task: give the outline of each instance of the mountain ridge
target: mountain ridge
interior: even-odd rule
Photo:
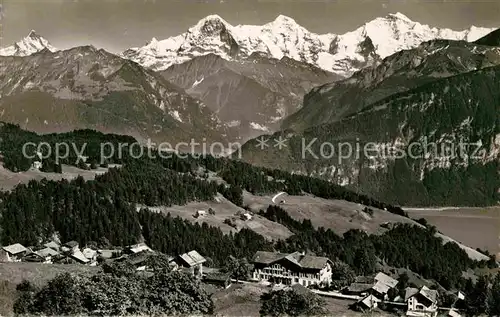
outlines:
[[[0,48],[0,56],[28,56],[46,49],[52,52],[58,51],[58,49],[51,45],[49,41],[43,37],[37,34],[35,30],[31,30],[28,35],[19,41],[10,46],[4,48]]]
[[[0,57],[0,104],[2,120],[14,123],[22,124],[24,128],[41,132],[57,132],[75,129],[90,128],[108,132],[132,135],[142,141],[150,139],[154,142],[185,142],[191,139],[224,140],[226,132],[224,124],[202,103],[186,94],[183,89],[167,81],[158,74],[142,67],[136,63],[92,46],[83,46],[61,51],[52,52],[46,49],[28,56],[18,56]]]
[[[228,60],[235,60],[248,57],[255,52],[263,53],[268,57],[279,59],[285,56],[302,62],[314,65],[324,70],[346,77],[358,70],[398,51],[415,47],[425,41],[441,38],[447,39],[473,41],[492,31],[493,29],[473,27],[462,31],[455,31],[445,28],[433,28],[413,21],[401,13],[395,13],[367,22],[355,30],[341,35],[331,33],[317,34],[309,31],[300,25],[292,18],[281,15],[271,22],[261,25],[232,25],[218,15],[209,15],[182,34],[159,41],[155,38],[143,47],[130,48],[122,53],[123,56],[155,70],[164,70],[172,65],[184,62],[196,56],[214,53]]]
[[[329,82],[338,78],[334,75],[310,65],[285,57],[280,60],[267,58],[258,53],[252,54],[248,59],[239,61],[228,61],[217,55],[211,54],[196,57],[181,64],[174,64],[166,70],[160,72],[167,80],[185,89],[188,94],[202,101],[229,126],[234,128],[241,139],[245,141],[249,138],[258,136],[262,133],[276,131],[284,118],[298,110],[302,103],[303,96],[311,89],[317,85]]]
[[[306,105],[286,121],[281,131],[264,138],[287,139],[287,146],[279,150],[270,147],[259,152],[259,139],[250,141],[243,148],[243,158],[247,162],[271,168],[280,168],[302,174],[313,175],[399,205],[441,206],[496,205],[500,200],[498,171],[500,160],[500,130],[497,83],[500,79],[500,51],[498,47],[485,46],[459,41],[436,40],[422,44],[419,48],[399,52],[384,60],[379,66],[365,69],[357,73],[352,78],[318,87],[305,97]],[[376,148],[375,158],[359,151],[340,161],[345,154],[339,146],[347,142],[353,148],[363,148],[367,143]],[[438,150],[454,151],[450,153],[431,153],[414,157],[407,154],[415,143],[420,149],[426,144],[435,145]],[[471,151],[479,151],[480,155],[473,155]],[[309,155],[309,148],[316,156]],[[401,149],[405,155],[399,158]],[[312,147],[305,147],[313,141]]]
[[[322,124],[333,122],[345,115],[352,114],[377,101],[396,93],[405,91],[434,80],[491,66],[500,64],[500,48],[461,41],[441,40],[434,40],[423,43],[414,49],[400,51],[386,58],[376,65],[365,68],[357,72],[347,79],[330,83],[314,88],[305,96],[303,107],[298,111],[285,119],[282,128],[300,130]]]

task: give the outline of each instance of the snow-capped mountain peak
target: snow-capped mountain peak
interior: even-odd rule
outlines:
[[[174,64],[183,63],[197,56],[215,54],[227,60],[243,59],[248,57],[253,53],[259,53],[271,58],[279,59],[286,57],[314,65],[325,70],[344,76],[348,76],[363,67],[401,50],[410,49],[417,46],[423,42],[439,38],[454,40],[474,41],[494,30],[492,29],[473,27],[469,30],[457,31],[436,28],[413,21],[405,15],[399,12],[369,21],[355,30],[342,35],[313,33],[297,23],[293,18],[280,15],[270,22],[263,25],[232,25],[218,15],[210,15],[202,19],[183,34],[160,41],[154,39],[145,46],[127,50],[121,55],[153,70],[164,70]]]
[[[391,18],[396,20],[400,20],[409,22],[413,22],[412,20],[402,13],[398,12],[396,13],[391,13],[386,17]]]
[[[268,23],[268,25],[288,26],[298,27],[299,26],[297,22],[292,18],[284,15],[278,15],[274,21]]]
[[[31,30],[28,35],[21,40],[8,47],[2,48],[0,50],[0,56],[27,56],[41,51],[47,49],[52,52],[54,52],[58,50],[50,44],[48,40],[37,34],[35,30]]]
[[[226,29],[231,25],[218,15],[214,14],[206,17],[202,19],[194,26],[190,28],[188,32],[193,33],[200,33],[207,36],[215,35],[222,31]]]
[[[283,15],[279,15],[276,19],[262,26],[261,29],[277,34],[283,33],[283,32],[291,34],[299,32],[303,34],[310,33],[308,30],[298,24],[293,18]]]

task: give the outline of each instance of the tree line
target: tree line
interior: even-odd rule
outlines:
[[[251,165],[243,162],[222,157],[215,157],[208,155],[185,155],[181,157],[175,154],[167,156],[161,155],[154,149],[143,149],[144,153],[152,153],[151,157],[145,156],[138,159],[131,157],[136,152],[124,147],[123,151],[117,151],[121,144],[138,144],[133,137],[110,134],[105,134],[91,130],[77,130],[72,132],[57,134],[38,135],[21,129],[16,125],[1,123],[0,127],[1,149],[3,156],[2,161],[5,167],[16,172],[28,170],[36,159],[36,148],[28,147],[28,155],[31,159],[23,155],[23,145],[29,142],[36,143],[47,142],[53,150],[59,142],[74,145],[77,149],[82,149],[88,165],[79,160],[77,151],[71,151],[68,157],[60,160],[57,165],[54,150],[50,157],[42,161],[42,171],[61,173],[61,164],[72,165],[82,168],[96,167],[99,163],[104,162],[103,167],[113,164],[133,165],[140,174],[143,164],[146,174],[151,165],[159,165],[175,173],[192,174],[200,168],[215,172],[234,189],[224,193],[234,202],[241,204],[242,200],[239,188],[254,194],[266,194],[285,191],[292,195],[301,195],[306,192],[327,199],[341,199],[386,210],[404,216],[408,215],[399,207],[384,203],[367,196],[323,180],[302,175],[296,175],[285,171],[268,169]],[[42,147],[42,155],[48,155],[46,147]],[[112,152],[105,150],[112,147],[116,150]],[[222,186],[220,190],[225,191]]]
[[[276,248],[288,252],[299,250],[309,251],[319,255],[329,257],[332,261],[339,260],[346,263],[359,275],[366,275],[374,273],[377,262],[381,261],[391,266],[407,268],[427,279],[434,279],[446,289],[463,287],[466,282],[462,277],[462,272],[470,268],[495,266],[494,261],[475,261],[469,258],[466,252],[455,243],[451,242],[443,243],[442,239],[436,236],[436,229],[432,227],[424,228],[414,225],[402,223],[395,224],[381,235],[369,235],[358,229],[350,230],[340,236],[330,229],[321,228],[314,228],[310,220],[306,219],[299,221],[294,219],[283,209],[278,206],[269,206],[266,211],[261,211],[260,214],[270,220],[282,224],[295,234],[284,241],[277,242]]]

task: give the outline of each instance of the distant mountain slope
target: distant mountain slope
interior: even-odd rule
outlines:
[[[497,30],[492,32],[485,36],[474,42],[475,43],[479,45],[498,46],[500,46],[500,29]]]
[[[256,52],[261,53],[270,58],[280,59],[286,57],[302,62],[311,64],[330,72],[346,77],[362,68],[401,50],[413,48],[423,42],[439,38],[455,40],[473,41],[489,33],[492,29],[472,27],[470,29],[458,32],[453,30],[432,28],[412,21],[401,13],[381,17],[366,23],[355,30],[342,35],[330,34],[319,35],[309,31],[300,25],[292,18],[280,15],[273,21],[261,26],[253,25],[232,25],[219,16],[211,15],[204,18],[184,33],[161,41],[153,39],[146,46],[129,49],[123,52],[123,56],[155,70],[164,70],[174,64],[182,63],[195,57],[212,53],[228,60],[236,60],[247,57]]]
[[[49,41],[39,35],[33,30],[26,37],[10,46],[4,48],[0,48],[0,56],[27,56],[40,51],[47,49],[53,52],[57,51],[57,48],[53,47],[49,42]]]
[[[53,132],[66,131],[79,128],[90,128],[108,132],[132,135],[142,140],[150,138],[156,142],[161,141],[176,142],[180,141],[189,142],[191,138],[215,140],[220,140],[226,132],[224,126],[212,112],[204,104],[188,95],[180,88],[170,83],[154,72],[145,69],[135,63],[90,46],[86,46],[53,53],[46,49],[33,55],[22,57],[0,57],[0,119],[9,122],[18,123],[25,128],[41,132]]]
[[[334,82],[315,88],[305,96],[303,107],[297,112],[287,118],[282,125],[284,129],[290,128],[298,131],[326,123],[331,123],[353,114],[370,105],[391,95],[408,90],[438,79],[472,71],[483,68],[500,64],[500,48],[479,45],[462,41],[434,40],[422,44],[416,48],[398,52],[383,60],[379,65],[366,68],[356,73],[351,77],[342,81]]]
[[[225,60],[218,56],[213,54],[197,57],[185,63],[174,65],[161,73],[167,80],[185,89],[188,94],[203,101],[223,122],[237,130],[238,135],[245,140],[263,133],[276,131],[284,118],[300,108],[304,95],[315,86],[337,79],[337,76],[312,66],[285,57],[280,60],[270,59],[259,54],[254,53],[248,59],[237,62]]]
[[[500,137],[500,65],[433,81],[408,91],[395,94],[372,104],[360,111],[335,122],[306,129],[303,133],[284,132],[273,136],[277,139],[279,135],[289,139],[282,149],[270,146],[260,151],[258,141],[247,142],[243,150],[243,160],[272,168],[279,168],[321,177],[373,196],[381,200],[401,205],[442,206],[452,206],[493,205],[499,203]],[[349,147],[338,143],[349,143]]]

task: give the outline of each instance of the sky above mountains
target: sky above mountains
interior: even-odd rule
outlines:
[[[438,27],[446,27],[459,30],[468,28],[472,25],[488,27],[499,27],[500,1],[412,0],[388,0],[384,1],[364,0],[218,0],[67,0],[3,0],[3,16],[1,22],[2,39],[0,45],[7,46],[26,36],[32,28],[46,38],[55,46],[62,49],[80,45],[92,44],[97,47],[106,49],[112,52],[119,52],[130,47],[141,46],[150,41],[152,37],[163,39],[183,32],[206,15],[217,14],[232,24],[263,24],[273,20],[277,15],[282,14],[292,17],[301,25],[316,33],[334,33],[341,34],[355,29],[366,22],[389,13],[402,12],[412,20]]]

